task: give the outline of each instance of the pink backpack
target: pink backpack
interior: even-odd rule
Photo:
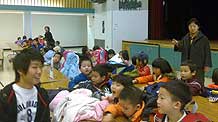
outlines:
[[[108,58],[106,50],[103,49],[103,48],[99,48],[101,49],[98,49],[94,51],[93,51],[92,55],[93,61],[93,65],[99,64],[103,64],[107,62],[107,56]]]

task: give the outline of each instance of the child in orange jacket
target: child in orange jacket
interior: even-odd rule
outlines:
[[[128,122],[128,121],[133,122],[140,122],[142,119],[142,117],[141,117],[145,107],[145,104],[142,98],[143,98],[142,96],[143,92],[138,88],[134,86],[130,86],[128,87],[124,87],[119,96],[119,101],[117,105],[116,109],[114,109],[113,113],[109,113],[109,111],[105,111],[108,112],[104,117],[103,122],[114,122],[117,118],[118,117],[122,117],[126,119],[125,121]]]
[[[153,73],[152,75],[144,76],[139,77],[134,80],[133,79],[133,83],[145,84],[150,85],[156,82],[166,82],[170,80],[171,79],[175,79],[176,77],[176,76],[167,60],[166,60],[162,58],[159,58],[155,59],[152,63],[152,67]]]

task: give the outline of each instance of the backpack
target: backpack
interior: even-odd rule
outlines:
[[[101,49],[98,49],[94,51],[93,51],[92,55],[93,59],[93,63],[94,65],[99,64],[103,64],[107,62],[107,56],[108,58],[106,50],[102,49],[104,48],[99,48]]]
[[[79,59],[78,55],[77,55],[73,52],[68,52],[66,55],[66,59],[64,64],[63,67],[60,72],[64,74],[68,79],[73,80],[76,76],[80,74],[79,65]]]
[[[157,102],[156,102],[158,98],[158,92],[160,88],[164,83],[165,82],[158,82],[160,83],[155,83],[144,88],[143,101],[144,101],[146,105],[146,110],[145,108],[142,114],[143,121],[144,120],[148,121],[149,120],[149,116],[150,114],[154,114],[154,109],[157,108]]]

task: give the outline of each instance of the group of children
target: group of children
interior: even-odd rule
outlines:
[[[153,121],[158,122],[170,122],[183,121],[189,116],[189,112],[184,109],[187,104],[192,101],[192,95],[201,95],[204,91],[204,85],[195,76],[197,66],[190,61],[182,62],[180,69],[181,73],[181,79],[178,80],[168,61],[162,58],[155,59],[152,63],[152,75],[148,64],[148,55],[143,52],[139,53],[132,58],[132,63],[130,63],[128,53],[127,51],[121,51],[119,54],[124,68],[118,73],[114,75],[113,72],[118,69],[116,66],[109,64],[96,62],[98,63],[93,65],[93,60],[88,49],[83,49],[83,56],[80,56],[78,65],[80,72],[76,76],[72,78],[68,85],[69,91],[81,88],[85,88],[91,90],[94,97],[100,100],[107,100],[111,104],[105,108],[102,120],[104,122],[113,122],[119,119],[126,122],[130,121],[133,122],[139,122],[143,120],[143,113],[146,109],[146,102],[143,97],[144,92],[140,89],[134,86],[134,84],[139,83],[146,84],[145,87],[158,83],[163,83],[157,91],[158,91],[157,108],[156,114]],[[46,122],[50,121],[50,114],[48,104],[49,104],[47,92],[38,86],[44,62],[44,59],[38,51],[33,49],[28,48],[17,54],[13,61],[13,64],[16,76],[15,81],[4,88],[0,93],[0,114],[3,115],[0,120],[5,121],[29,121]],[[218,72],[215,68],[212,79],[215,85],[209,85],[210,88],[217,88],[218,84]],[[114,51],[110,50],[106,54],[104,50],[104,61],[111,58],[112,55],[116,55]],[[123,73],[133,71],[135,68],[139,76],[131,78]],[[62,55],[56,52],[53,56],[53,63],[58,62]],[[103,49],[99,47],[94,50],[99,50],[100,55]],[[205,116],[205,121],[209,121]],[[60,65],[56,67],[61,67]]]

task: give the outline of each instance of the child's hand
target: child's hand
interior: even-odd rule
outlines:
[[[135,79],[133,80],[132,81],[133,84],[137,83],[137,80]]]
[[[102,122],[114,122],[115,121],[113,115],[109,113],[107,114],[103,117],[103,118]]]

